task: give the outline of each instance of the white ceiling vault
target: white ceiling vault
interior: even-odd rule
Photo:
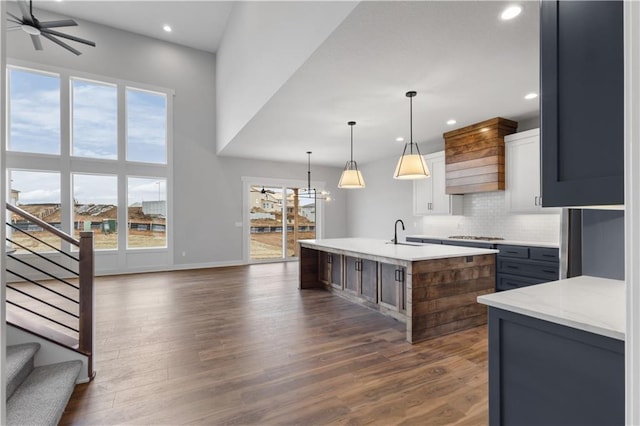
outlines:
[[[524,12],[513,20],[502,21],[499,13],[512,2],[496,1],[364,1],[359,4],[242,128],[221,151],[219,155],[306,163],[306,151],[313,151],[312,163],[343,166],[349,155],[349,120],[357,121],[354,131],[354,157],[361,164],[402,153],[403,143],[395,141],[398,136],[409,139],[409,102],[405,94],[409,89],[419,93],[414,99],[414,138],[424,153],[443,149],[442,132],[498,116],[518,121],[538,117],[538,100],[524,100],[525,94],[539,91],[539,23],[537,2],[520,2]],[[197,1],[66,1],[46,2],[38,7],[66,15],[212,52],[218,50],[234,2]],[[168,23],[175,29],[171,34],[164,33],[161,26]],[[453,126],[447,126],[446,121],[453,118],[458,122]]]

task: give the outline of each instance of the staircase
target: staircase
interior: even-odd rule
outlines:
[[[18,345],[8,346],[6,356],[7,382],[6,388],[7,394],[7,425],[57,425],[69,400],[82,367],[82,362],[76,360],[47,365],[34,368],[34,359],[41,345],[37,343],[26,343]]]
[[[6,420],[8,425],[56,425],[61,417],[77,382],[88,382],[96,375],[93,367],[94,345],[94,273],[93,232],[80,232],[78,240],[16,206],[7,203],[6,208],[13,217],[6,224],[10,229],[6,238],[6,254],[1,261],[6,274],[6,343]]]

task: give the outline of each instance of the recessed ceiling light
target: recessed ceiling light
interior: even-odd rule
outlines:
[[[164,31],[167,32],[171,32],[172,30],[172,28],[168,25],[164,25],[163,28]]]
[[[524,99],[529,100],[534,99],[538,97],[538,94],[533,92],[526,95],[525,95]]]
[[[511,5],[504,10],[501,15],[501,19],[504,20],[508,20],[512,19],[516,17],[521,13],[522,9],[522,7],[518,5]]]
[[[446,124],[448,125],[452,125],[457,123],[457,121],[453,119],[451,119],[447,121]]]
[[[397,137],[396,140],[398,142],[403,142],[404,140],[404,138],[402,137]]]

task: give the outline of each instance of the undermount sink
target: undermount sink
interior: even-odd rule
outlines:
[[[421,246],[424,244],[417,243],[401,242],[397,242],[396,246],[397,245],[415,246]],[[389,241],[385,243],[388,244],[394,244],[393,241]]]

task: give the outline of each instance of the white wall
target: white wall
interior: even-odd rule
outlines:
[[[194,266],[242,262],[242,229],[234,225],[242,220],[241,175],[306,180],[306,164],[289,164],[224,158],[216,156],[215,85],[216,60],[212,54],[121,31],[84,21],[79,21],[76,35],[96,41],[96,48],[81,47],[82,54],[79,58],[44,40],[45,51],[36,52],[25,34],[19,31],[8,33],[7,56],[16,59],[158,86],[175,90],[174,109],[174,189],[174,265]],[[346,200],[338,198],[326,209],[325,236],[344,236],[346,232]],[[341,169],[322,167],[312,167],[313,180],[326,181],[329,187],[336,187]],[[40,19],[58,18],[50,14],[38,11]],[[301,161],[307,160],[301,152]]]
[[[399,181],[391,178],[398,158],[394,157],[362,165],[361,169],[367,186],[364,190],[353,190],[353,194],[348,201],[348,225],[349,235],[355,237],[388,238],[393,237],[393,223],[397,218],[403,219],[407,228],[406,235],[417,234],[444,237],[455,235],[496,236],[511,240],[552,243],[558,243],[560,228],[560,214],[510,214],[505,211],[504,191],[499,191],[464,195],[464,214],[459,216],[413,216],[413,185],[411,181]]]
[[[390,157],[360,166],[366,185],[365,189],[339,190],[337,194],[348,193],[348,231],[350,237],[362,237],[392,239],[394,235],[394,224],[397,219],[402,219],[405,224],[406,231],[399,234],[399,240],[406,235],[421,233],[422,229],[421,217],[413,217],[413,182],[393,179],[393,174],[402,148],[400,144],[397,157]]]
[[[358,2],[342,2],[304,1],[300,2],[236,2],[227,22],[225,33],[217,54],[218,63],[217,86],[218,102],[217,121],[219,126],[217,134],[217,148],[219,153],[320,45],[356,6]]]
[[[625,254],[627,291],[626,292],[626,331],[625,354],[626,398],[626,425],[640,425],[640,264],[638,260],[640,253],[640,146],[640,2],[625,2],[625,126],[625,236]]]
[[[0,424],[6,424],[6,371],[5,367],[6,357],[6,298],[5,275],[5,261],[0,262],[0,371]],[[6,38],[6,34],[5,30],[6,20],[0,19],[0,82],[4,82],[6,65],[5,60],[6,50],[5,46]],[[6,147],[5,134],[6,136],[5,127],[5,85],[0,83],[0,118],[0,147]],[[0,148],[0,200],[5,200],[6,194],[5,178],[6,172],[4,153],[4,148]],[[0,259],[5,259],[5,226],[1,226],[0,229]],[[6,12],[6,2],[0,2],[0,17],[4,17]],[[5,208],[0,208],[0,223],[5,224]]]

